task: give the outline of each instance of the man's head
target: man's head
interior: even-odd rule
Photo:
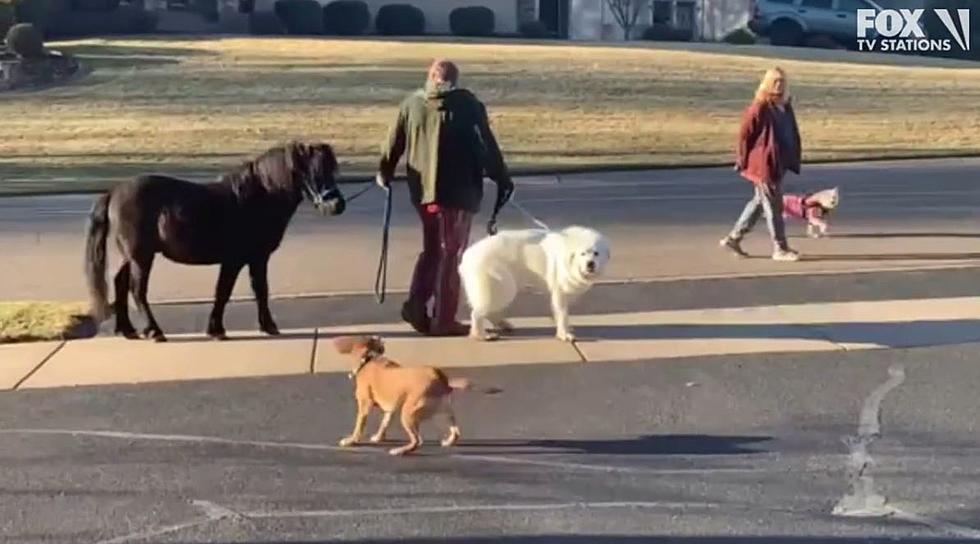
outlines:
[[[453,87],[457,85],[459,74],[459,70],[455,63],[445,59],[437,59],[430,67],[428,73],[428,81],[438,84],[447,84]]]

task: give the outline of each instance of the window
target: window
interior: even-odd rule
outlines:
[[[833,4],[833,0],[803,0],[802,7],[805,7],[831,10]]]

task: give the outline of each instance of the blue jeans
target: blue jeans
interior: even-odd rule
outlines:
[[[783,217],[783,197],[781,184],[771,184],[766,186],[756,185],[753,197],[746,205],[729,236],[731,240],[740,241],[749,232],[753,229],[761,216],[765,215],[768,228],[774,245],[777,249],[788,250],[788,245],[785,233],[785,227]]]

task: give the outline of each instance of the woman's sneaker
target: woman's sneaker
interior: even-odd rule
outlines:
[[[794,262],[799,261],[800,257],[799,253],[790,249],[778,249],[774,251],[772,256],[772,260],[776,261],[787,262]]]
[[[740,241],[734,239],[730,237],[726,237],[719,241],[719,246],[728,250],[738,257],[746,257],[749,255],[741,248]]]

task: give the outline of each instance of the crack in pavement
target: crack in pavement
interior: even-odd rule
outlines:
[[[876,463],[868,451],[871,444],[881,437],[881,405],[887,394],[904,383],[906,376],[904,366],[897,363],[888,369],[889,379],[878,387],[866,398],[860,414],[858,435],[844,439],[850,450],[848,466],[848,479],[851,486],[851,492],[840,499],[833,509],[833,515],[847,517],[888,518],[922,525],[947,534],[963,538],[980,539],[980,530],[897,508],[888,504],[887,498],[876,492],[871,470]]]
[[[881,405],[886,395],[905,381],[905,367],[897,363],[888,369],[889,379],[874,390],[865,400],[859,418],[858,436],[844,438],[850,451],[848,462],[848,479],[852,491],[840,499],[833,509],[833,515],[849,517],[885,517],[894,514],[895,510],[887,505],[887,499],[874,491],[874,480],[871,474],[875,459],[868,453],[868,447],[881,436],[880,425]]]

